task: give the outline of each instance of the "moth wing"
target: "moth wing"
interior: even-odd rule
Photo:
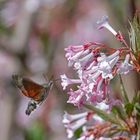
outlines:
[[[27,93],[26,95],[23,93],[24,95],[30,98],[31,98],[36,101],[39,101],[40,99],[40,94],[43,92],[41,91],[45,88],[43,86],[36,83],[29,79],[25,78],[24,77],[22,81],[25,91],[26,89]]]
[[[36,101],[39,101],[40,99],[40,94],[44,87],[38,84],[27,78],[23,78],[22,76],[16,75],[12,75],[12,77],[14,81],[14,82],[18,88],[19,88],[22,93],[23,94],[28,97]]]

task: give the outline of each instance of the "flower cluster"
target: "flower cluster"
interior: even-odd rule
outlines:
[[[63,89],[65,90],[68,85],[73,84],[77,84],[77,89],[75,92],[72,88],[68,93],[69,97],[68,103],[71,103],[77,106],[79,106],[87,101],[93,103],[101,102],[102,101],[106,99],[108,90],[108,86],[110,82],[111,78],[112,80],[116,74],[126,74],[131,70],[133,69],[133,65],[129,63],[130,59],[130,55],[127,49],[122,48],[116,49],[110,49],[103,45],[98,43],[88,43],[88,44],[76,46],[69,46],[69,47],[65,49],[66,53],[66,57],[68,61],[68,66],[73,66],[75,70],[76,70],[78,75],[78,79],[72,79],[68,78],[65,74],[61,76]],[[104,53],[104,49],[109,52]],[[126,53],[125,55],[124,57],[124,53]]]
[[[71,45],[66,48],[65,49],[66,53],[66,57],[68,61],[68,66],[73,66],[76,71],[78,75],[78,79],[72,79],[68,78],[65,74],[61,76],[63,89],[65,90],[68,85],[73,84],[77,84],[77,90],[73,91],[72,87],[68,93],[69,97],[68,103],[71,103],[75,105],[75,106],[79,106],[88,101],[95,104],[102,101],[106,99],[108,91],[108,86],[110,82],[111,78],[112,80],[116,74],[126,74],[131,70],[133,69],[133,65],[130,62],[130,57],[131,57],[129,49],[126,47],[124,47],[117,49],[110,48],[102,44],[94,42],[91,42],[83,45],[73,46]],[[124,41],[120,33],[118,33],[111,27],[107,21],[107,17],[103,17],[103,19],[102,20],[98,22],[99,26],[99,28],[104,28],[104,27],[111,31],[117,38],[118,39],[123,42]]]
[[[123,108],[124,104],[121,101],[113,100],[109,93],[110,92],[109,87],[110,81],[118,74],[127,74],[132,70],[136,70],[135,58],[132,51],[128,46],[121,33],[122,32],[117,32],[108,24],[108,19],[105,15],[98,23],[100,29],[104,28],[108,29],[123,46],[117,49],[108,47],[103,44],[95,42],[91,42],[81,45],[71,45],[65,48],[66,54],[65,56],[68,62],[68,66],[73,68],[76,72],[78,78],[74,79],[68,78],[65,74],[61,75],[61,80],[62,80],[61,84],[64,91],[69,85],[76,84],[76,89],[71,88],[68,92],[69,98],[67,103],[71,103],[79,107],[83,105],[89,109],[90,109],[94,112],[86,112],[79,114],[75,115],[71,115],[66,112],[64,116],[63,122],[68,134],[68,138],[73,137],[75,132],[82,127],[82,131],[80,137],[76,140],[121,140],[119,139],[126,140],[130,140],[135,139],[135,135],[133,139],[133,134],[135,134],[137,130],[135,123],[135,117],[131,116],[127,116],[125,113],[126,110]],[[108,132],[111,134],[118,132],[117,128],[125,132],[125,135],[115,135],[110,139],[108,136]],[[118,112],[116,119],[112,119],[112,115],[111,108],[114,107],[116,112]],[[107,121],[103,120],[98,116],[102,115],[106,117]],[[106,108],[98,107],[99,104],[104,104],[104,106],[108,106]],[[127,132],[131,132],[131,138],[128,137]],[[118,114],[120,118],[118,120]],[[123,112],[122,114],[119,112]],[[131,124],[129,123],[131,120]],[[100,110],[96,109],[99,108]]]
[[[68,137],[68,138],[72,138],[73,137],[75,132],[82,127],[83,127],[82,131],[84,132],[82,133],[80,138],[77,140],[86,140],[86,138],[93,137],[94,139],[95,135],[95,134],[90,135],[89,133],[88,135],[88,130],[92,129],[92,125],[100,124],[103,125],[104,123],[103,119],[101,118],[93,112],[85,112],[77,114],[71,115],[73,114],[68,114],[66,111],[63,117],[63,121],[62,121],[67,131]],[[108,106],[104,103],[98,103],[100,104],[96,105],[99,109],[100,106],[100,108],[108,110],[109,106]],[[88,123],[91,122],[91,123],[89,126]]]
[[[116,133],[118,129],[120,129],[117,125],[110,123],[112,122],[105,121],[95,113],[93,112],[85,112],[77,114],[68,114],[66,111],[63,118],[63,121],[62,121],[66,129],[68,136],[68,138],[72,138],[78,131],[81,131],[81,133],[78,137],[77,140],[135,140],[135,136],[133,135],[130,136],[126,135],[128,133],[123,133],[125,134],[120,136],[118,135],[114,135],[111,139],[109,135],[114,134]],[[105,110],[107,111],[109,106],[107,106],[103,103],[101,103],[99,104],[101,105],[96,107],[101,107]],[[130,125],[134,124],[132,118],[131,120],[127,120],[130,121]],[[127,128],[126,131],[128,131]],[[127,125],[126,123],[125,125]]]

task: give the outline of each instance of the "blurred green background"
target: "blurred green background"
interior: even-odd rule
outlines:
[[[45,102],[33,112],[30,116],[26,116],[25,112],[29,99],[21,94],[14,84],[11,78],[12,74],[19,74],[24,76],[30,78],[40,84],[42,84],[46,82],[43,76],[44,73],[49,78],[53,75],[55,79],[59,78],[59,75],[65,73],[70,77],[75,77],[73,70],[67,67],[67,63],[64,55],[64,48],[75,43],[75,45],[91,41],[103,42],[111,47],[119,47],[120,45],[108,31],[104,30],[98,31],[97,28],[96,21],[104,15],[109,15],[110,24],[117,30],[121,30],[128,40],[128,20],[133,18],[135,11],[140,11],[140,0],[23,0],[0,0],[0,140],[67,140],[66,134],[62,123],[62,119],[64,111],[75,112],[76,108],[71,105],[66,103],[67,99],[66,91],[63,91],[60,82],[55,82],[54,86]],[[82,111],[81,109],[77,111]]]

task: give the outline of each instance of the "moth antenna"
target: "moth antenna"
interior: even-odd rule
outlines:
[[[60,78],[54,79],[54,76],[53,75],[48,79],[46,75],[47,74],[43,74],[44,79],[48,82],[49,81],[55,81],[53,82],[61,80]]]
[[[49,81],[46,75],[47,74],[43,74],[44,79],[48,82]]]
[[[52,79],[52,82],[54,78],[53,74],[49,79],[50,82]]]
[[[53,81],[60,81],[62,79],[60,78],[56,78],[58,79],[54,79]]]
[[[54,78],[53,74],[49,79],[48,79],[46,75],[47,74],[43,74],[44,79],[48,82],[51,81],[55,81],[53,80]]]

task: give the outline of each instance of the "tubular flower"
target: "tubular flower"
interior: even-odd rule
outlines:
[[[104,137],[102,136],[111,129],[111,123],[107,122],[99,122],[95,124],[93,125],[95,126],[84,126],[83,129],[83,133],[82,133],[80,138],[76,140],[112,140]]]
[[[114,35],[115,35],[116,37],[117,33],[111,26],[108,21],[108,16],[104,16],[100,19],[102,20],[97,21],[98,27],[99,25],[98,29],[106,28],[107,29]]]
[[[122,74],[126,74],[133,69],[133,65],[129,63],[130,56],[131,55],[127,54],[123,63],[121,63],[117,71],[117,73]]]
[[[96,103],[101,102],[107,98],[108,88],[111,79],[113,79],[116,74],[126,74],[131,70],[133,69],[133,65],[129,63],[130,59],[130,56],[127,51],[124,58],[124,62],[122,59],[122,55],[124,55],[122,52],[124,51],[123,48],[115,49],[111,49],[99,43],[91,43],[90,41],[90,43],[82,45],[74,46],[69,46],[69,47],[65,49],[66,53],[66,57],[68,61],[68,65],[73,67],[75,71],[76,71],[78,75],[78,79],[69,79],[65,74],[61,75],[63,90],[65,90],[68,85],[72,84],[76,84],[77,86],[77,90],[70,89],[69,93],[68,91],[69,98],[67,102],[70,103],[74,104],[76,106],[81,106],[83,103],[88,102],[96,104]],[[105,48],[107,51],[107,53],[104,53]]]
[[[63,121],[62,121],[66,129],[68,136],[68,138],[72,138],[74,136],[74,132],[78,129],[83,126],[91,119],[92,119],[93,115],[93,113],[91,112],[86,112],[78,114],[73,115],[69,114],[66,112],[65,113],[63,117]]]
[[[72,79],[68,78],[64,73],[62,76],[61,74],[61,78],[62,82],[61,85],[63,86],[63,90],[65,90],[68,85],[72,84],[81,83],[81,80],[79,79]]]

